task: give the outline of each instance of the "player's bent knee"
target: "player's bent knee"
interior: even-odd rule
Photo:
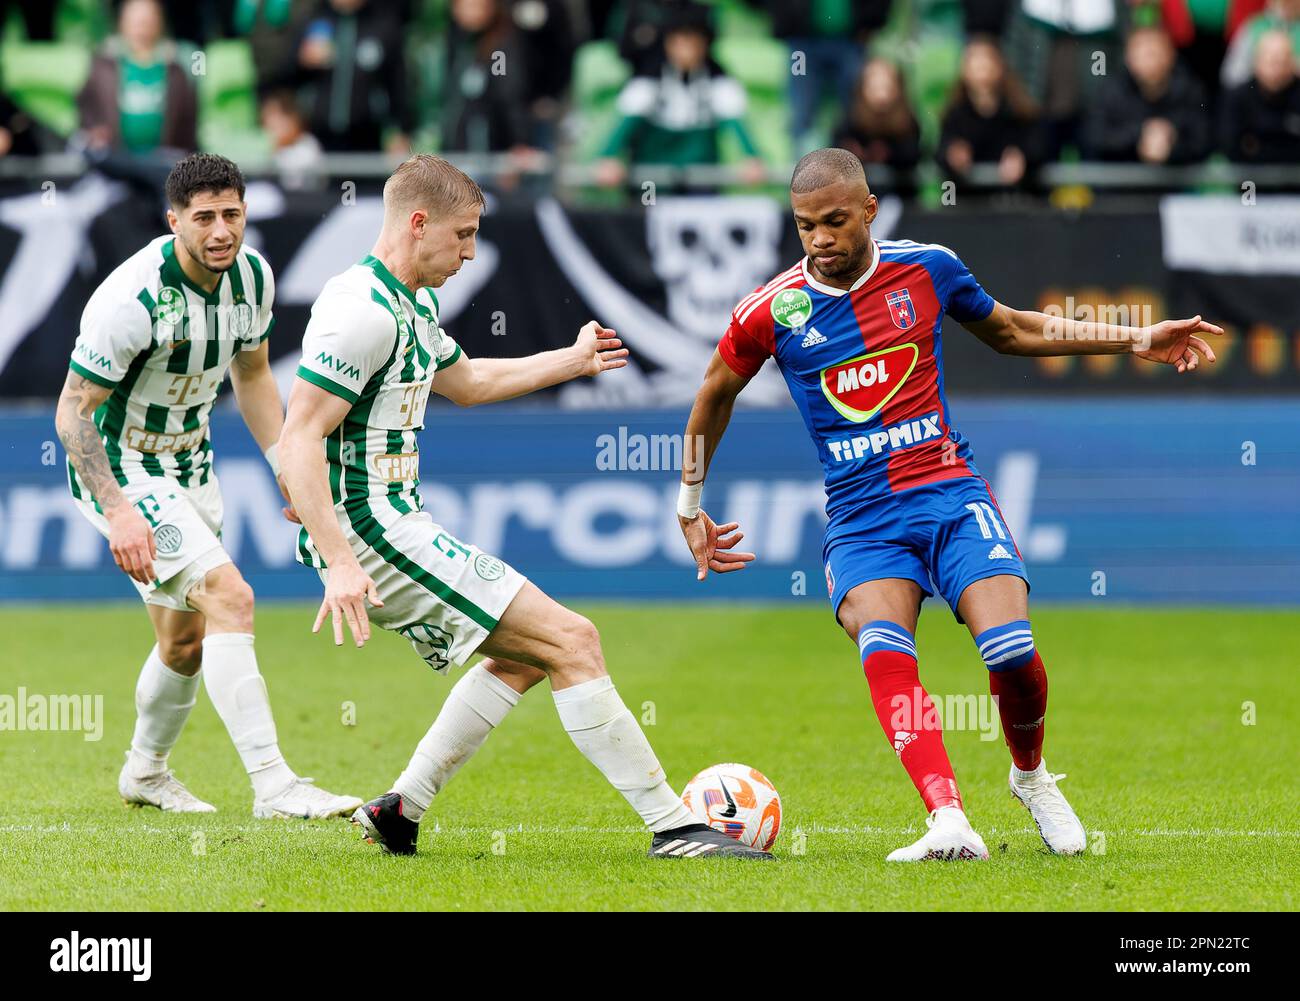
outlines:
[[[202,633],[197,632],[178,636],[159,638],[159,658],[174,672],[186,675],[192,675],[200,668],[202,660]]]
[[[565,618],[562,628],[562,639],[563,655],[552,665],[553,673],[559,672],[567,675],[580,676],[585,680],[601,676],[606,673],[602,652],[599,632],[594,624],[584,616],[570,612]]]
[[[1037,654],[1029,620],[1016,620],[984,631],[975,637],[975,641],[986,667],[993,672],[1016,670],[1032,662]]]
[[[203,584],[203,610],[209,619],[226,626],[248,631],[252,629],[255,601],[253,589],[230,564],[211,572],[205,578]]]
[[[223,589],[221,596],[222,603],[232,616],[251,620],[253,615],[255,602],[253,589],[242,579],[228,583]]]
[[[545,672],[532,666],[498,657],[489,657],[480,662],[481,667],[520,694],[524,693],[546,678]]]

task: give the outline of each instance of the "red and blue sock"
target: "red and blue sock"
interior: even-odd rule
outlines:
[[[962,808],[961,797],[943,741],[940,717],[926,691],[920,684],[914,636],[907,630],[892,622],[879,620],[864,625],[857,638],[874,707],[881,726],[929,811],[951,806]]]
[[[975,642],[989,672],[990,690],[998,706],[1005,739],[1016,767],[1023,771],[1033,771],[1040,764],[1044,735],[1047,700],[1047,678],[1045,668],[1034,644],[1030,623],[1026,620],[1018,620],[986,630],[975,637]]]

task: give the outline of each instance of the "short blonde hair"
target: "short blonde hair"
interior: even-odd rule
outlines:
[[[465,173],[443,158],[429,154],[417,154],[404,161],[390,176],[384,185],[383,198],[386,215],[404,214],[421,208],[435,215],[473,206],[484,207],[485,199],[479,185]]]

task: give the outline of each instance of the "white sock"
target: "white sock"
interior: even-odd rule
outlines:
[[[392,787],[403,798],[403,814],[412,821],[419,822],[437,794],[484,742],[493,728],[500,724],[507,714],[519,701],[521,695],[479,664],[469,670],[452,689],[433,724],[419,744],[405,770]]]
[[[610,678],[606,676],[553,692],[559,719],[576,746],[626,799],[654,833],[699,822],[667,784],[665,774],[644,734],[616,691]]]
[[[155,645],[143,665],[135,692],[137,718],[129,755],[129,773],[136,778],[144,778],[165,771],[169,753],[176,742],[195,703],[200,676],[185,676],[174,671],[160,660],[159,647]]]
[[[203,641],[203,673],[209,695],[232,740],[249,775],[257,798],[266,799],[285,789],[296,777],[280,752],[266,686],[257,666],[253,635],[245,633],[209,634]]]
[[[1014,777],[1016,781],[1022,783],[1035,781],[1045,773],[1045,767],[1041,759],[1038,767],[1031,771],[1024,771],[1020,769],[1013,764],[1012,769]]]

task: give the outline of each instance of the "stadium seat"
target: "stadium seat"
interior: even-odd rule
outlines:
[[[745,125],[761,159],[770,166],[786,167],[792,159],[789,108],[787,92],[790,66],[788,47],[785,43],[768,37],[733,37],[718,39],[713,48],[714,57],[726,72],[738,80],[745,88],[748,98]],[[725,163],[735,163],[743,158],[739,145],[732,136],[726,136],[720,147],[720,159]]]
[[[615,42],[603,40],[593,40],[580,45],[575,54],[572,85],[574,103],[581,108],[589,108],[613,102],[630,75],[630,69],[619,55]]]
[[[55,35],[58,40],[65,43],[76,42],[90,46],[97,44],[109,33],[113,7],[100,0],[51,0],[58,4],[55,19]]]
[[[613,42],[601,40],[586,42],[578,48],[575,57],[572,87],[573,103],[577,124],[574,156],[580,162],[588,162],[597,157],[609,137],[617,119],[616,103],[619,92],[630,75],[630,69],[618,54],[617,47]]]
[[[931,148],[937,143],[943,111],[959,71],[963,32],[961,5],[953,0],[895,0],[886,25],[870,42],[870,56],[891,59],[902,67],[908,86],[908,95],[919,121],[924,146]]]
[[[750,38],[770,39],[772,35],[770,17],[766,14],[755,10],[742,0],[716,0],[712,5],[714,9],[714,20],[717,36],[722,39],[743,37]]]
[[[198,82],[200,111],[201,116],[217,121],[224,127],[249,128],[256,126],[257,114],[255,93],[256,73],[250,47],[246,41],[238,39],[211,42],[204,51],[206,67]]]
[[[79,123],[76,98],[88,75],[91,58],[90,52],[85,46],[55,42],[24,42],[6,42],[0,49],[0,64],[3,68],[3,86],[14,102],[39,122],[65,138],[75,131]]]
[[[786,99],[791,66],[788,46],[783,42],[771,38],[749,37],[719,38],[713,47],[713,55],[725,71],[743,84],[751,98],[760,97]]]
[[[943,33],[926,33],[917,38],[914,58],[908,77],[910,96],[921,127],[923,141],[929,148],[937,144],[944,111],[960,69],[962,43],[959,38]]]
[[[198,79],[199,123],[200,147],[238,159],[255,159],[267,152],[267,144],[259,129],[256,101],[256,72],[250,47],[245,40],[233,39],[211,42],[204,51],[205,61],[204,73]]]

